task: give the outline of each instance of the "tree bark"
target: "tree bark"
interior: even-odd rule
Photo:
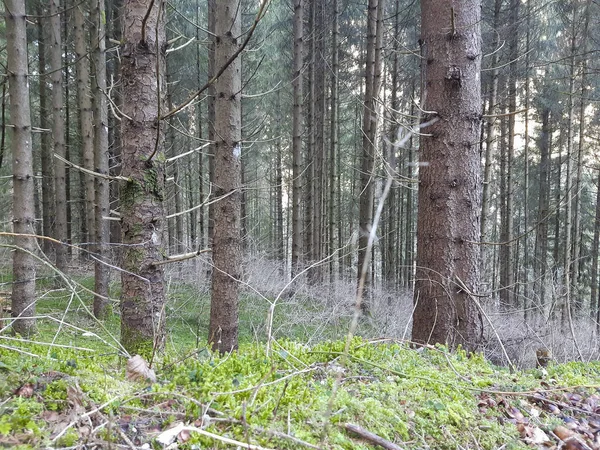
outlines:
[[[77,92],[79,115],[79,130],[82,147],[83,167],[90,171],[94,171],[94,117],[92,109],[92,97],[90,85],[90,60],[88,56],[88,50],[85,27],[84,4],[76,5],[73,11],[74,21],[74,37],[76,62]],[[88,173],[83,173],[84,187],[86,229],[87,235],[81,237],[86,244],[84,248],[92,252],[96,251],[93,243],[96,239],[95,226],[95,183],[94,176]],[[85,259],[90,256],[84,254]]]
[[[369,289],[367,289],[370,280],[369,269],[365,264],[367,257],[366,250],[372,223],[374,195],[374,179],[376,136],[378,118],[376,111],[376,100],[378,96],[381,71],[380,65],[381,61],[381,35],[383,31],[382,16],[384,5],[384,0],[369,0],[367,19],[367,45],[365,69],[365,86],[363,110],[362,129],[363,134],[360,179],[360,196],[357,277],[360,282],[364,272],[365,291],[365,298],[362,304],[364,312],[368,310]]]
[[[328,234],[329,238],[327,242],[326,255],[330,257],[329,272],[330,281],[334,281],[335,277],[335,265],[339,258],[333,258],[333,253],[342,246],[338,236],[337,243],[336,240],[335,226],[341,227],[340,221],[341,217],[338,215],[339,209],[336,203],[336,196],[337,186],[335,181],[339,179],[340,174],[336,163],[339,143],[338,127],[339,107],[338,103],[339,98],[339,11],[338,0],[332,0],[332,18],[333,22],[332,27],[331,56],[331,84],[330,117],[329,168],[328,209],[327,207],[328,219]]]
[[[215,196],[221,199],[215,204],[214,213],[215,227],[213,233],[213,265],[210,322],[208,338],[213,350],[223,353],[235,350],[238,345],[238,293],[241,274],[241,155],[242,148],[241,137],[241,61],[237,57],[215,82],[215,134],[216,138],[215,169]],[[240,46],[241,22],[237,0],[219,0],[215,7],[215,33],[216,37],[215,58],[215,67],[223,67]]]
[[[162,3],[151,0],[125,0],[123,12],[123,35],[121,73],[123,102],[122,137],[122,176],[129,178],[121,187],[120,194],[122,225],[123,261],[121,305],[121,342],[130,354],[139,354],[148,359],[154,350],[163,348],[165,335],[164,319],[165,289],[162,265],[157,265],[164,253],[164,154],[164,135],[159,118],[164,106],[164,96],[166,92],[165,73],[165,52],[166,48],[164,14],[161,10]]]
[[[4,0],[7,50],[7,72],[9,81],[10,113],[12,136],[11,143],[13,183],[13,232],[17,234],[14,239],[12,296],[11,300],[12,316],[15,320],[12,325],[13,330],[26,337],[35,332],[35,284],[36,272],[34,254],[36,247],[35,239],[31,235],[35,233],[34,181],[33,164],[33,156],[31,140],[31,123],[28,72],[26,21],[25,3],[20,0]]]
[[[46,132],[41,134],[41,147],[40,151],[41,157],[42,195],[42,234],[47,237],[54,237],[54,223],[52,210],[54,210],[54,165],[52,153],[52,147],[49,133]],[[43,16],[44,9],[39,1],[36,11],[39,17],[37,21],[38,37],[38,66],[40,74],[46,74],[47,69],[46,62],[46,34],[43,27]],[[45,129],[50,129],[48,102],[47,75],[41,75],[39,80],[40,124],[40,128]],[[50,240],[44,239],[42,245],[42,249],[47,256],[50,256],[53,246]]]
[[[303,123],[303,76],[302,72],[303,62],[303,28],[304,0],[294,0],[294,19],[293,32],[294,38],[293,61],[293,78],[292,82],[293,90],[292,144],[292,250],[292,277],[299,272],[302,259],[302,186],[302,145]]]
[[[104,0],[95,0],[92,11],[92,25],[90,30],[93,53],[95,80],[93,87],[94,129],[94,165],[95,171],[105,175],[109,174],[108,110],[106,96],[107,87],[106,76],[106,50],[105,37],[106,31],[104,22],[106,15]],[[108,180],[97,176],[94,181],[95,189],[95,221],[96,243],[95,247],[96,259],[94,264],[95,276],[95,294],[93,308],[95,316],[100,319],[106,318],[108,311],[109,270],[106,264],[109,258],[110,222],[104,218],[110,216],[110,184]]]
[[[423,0],[421,4],[422,30],[421,38],[425,52],[422,69],[425,73],[424,110],[431,111],[423,120],[438,120],[423,130],[426,134],[421,139],[421,158],[417,236],[417,263],[412,340],[418,343],[443,343],[454,349],[459,345],[473,352],[481,344],[483,329],[480,313],[471,293],[477,293],[479,281],[479,259],[481,170],[479,156],[479,142],[481,119],[480,67],[481,63],[480,0],[456,0],[445,2],[434,0]]]
[[[549,200],[550,188],[549,190],[550,138],[551,131],[550,126],[550,111],[548,107],[544,107],[541,113],[542,126],[539,138],[540,157],[539,168],[539,184],[538,207],[535,248],[534,251],[535,256],[534,265],[535,292],[539,299],[539,303],[543,308],[546,303],[546,271],[548,244]]]
[[[60,5],[59,0],[50,0],[50,34],[49,38],[50,52],[50,65],[52,85],[52,93],[53,119],[52,132],[54,147],[54,153],[63,158],[66,156],[65,133],[65,125],[63,91],[62,85],[63,81],[62,46]],[[61,272],[66,272],[67,258],[67,250],[65,245],[68,241],[67,198],[67,189],[66,168],[63,162],[55,160],[55,225],[56,239],[60,241],[55,247],[56,266]]]

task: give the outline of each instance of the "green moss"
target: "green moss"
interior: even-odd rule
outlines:
[[[242,441],[249,435],[252,443],[270,448],[297,449],[298,444],[266,434],[262,429],[285,432],[312,444],[332,449],[365,449],[372,448],[343,429],[344,423],[354,423],[406,448],[525,448],[512,424],[497,420],[502,412],[491,408],[484,414],[479,411],[480,389],[495,391],[528,391],[541,388],[542,381],[535,371],[510,373],[487,363],[481,355],[469,355],[462,351],[450,353],[443,347],[415,350],[401,344],[374,344],[358,338],[352,340],[346,364],[342,368],[344,341],[321,342],[312,347],[292,340],[280,340],[268,357],[263,343],[241,343],[239,351],[220,357],[198,343],[190,331],[204,326],[208,302],[188,286],[177,286],[172,289],[171,305],[182,313],[168,322],[172,338],[165,354],[159,355],[155,365],[159,382],[141,391],[140,384],[125,381],[124,366],[109,335],[118,336],[120,326],[117,316],[107,322],[108,334],[91,322],[86,327],[100,334],[104,341],[63,329],[58,335],[48,322],[40,321],[41,339],[49,338],[68,345],[90,348],[93,352],[78,351],[72,348],[57,348],[17,341],[14,347],[41,356],[36,358],[0,347],[0,435],[13,436],[26,430],[39,441],[30,448],[43,448],[51,436],[42,419],[43,411],[54,410],[69,414],[66,386],[76,382],[83,393],[85,407],[89,409],[105,404],[102,413],[116,421],[128,413],[135,421],[135,408],[156,412],[162,430],[175,420],[192,424],[206,412],[199,403],[208,405],[234,422],[214,421],[206,431]],[[556,386],[590,385],[599,378],[600,364],[571,363],[549,367],[548,371]],[[148,359],[152,352],[152,340],[124,330],[123,342]],[[207,437],[194,434],[181,448],[228,448]],[[64,294],[48,296],[44,307],[49,312],[54,308],[63,312],[69,301]],[[39,387],[31,399],[15,397],[16,389],[28,382]],[[123,442],[115,431],[107,430],[95,435],[109,442]],[[50,370],[68,375],[44,385],[40,383]],[[60,445],[68,446],[76,436],[67,433]],[[186,416],[163,416],[170,408]],[[340,382],[334,402],[331,396],[338,377]],[[556,419],[541,417],[550,428]],[[234,421],[244,417],[246,427]],[[321,439],[327,424],[323,446]]]
[[[154,340],[152,336],[145,335],[134,329],[122,325],[121,332],[121,342],[124,348],[132,355],[140,355],[147,361],[149,361],[153,355],[154,351]]]
[[[50,410],[56,411],[60,411],[66,406],[67,394],[67,384],[64,379],[60,379],[52,382],[46,386],[43,396],[46,407]]]
[[[134,180],[129,180],[121,186],[120,195],[120,200],[121,208],[126,211],[131,208],[138,203],[140,198],[143,198],[144,192],[142,185],[138,182]]]

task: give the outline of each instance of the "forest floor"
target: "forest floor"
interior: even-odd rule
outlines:
[[[0,446],[21,449],[201,449],[224,448],[270,449],[368,449],[372,448],[405,449],[600,449],[600,362],[550,363],[546,369],[512,370],[491,364],[481,355],[468,355],[462,351],[450,353],[443,347],[414,348],[400,339],[353,338],[346,353],[344,338],[308,343],[300,331],[312,333],[303,325],[292,338],[273,340],[268,347],[257,338],[259,318],[250,308],[242,308],[240,350],[221,357],[207,350],[205,338],[207,303],[197,291],[171,286],[167,349],[152,360],[152,373],[140,362],[129,361],[118,342],[118,314],[101,324],[89,317],[89,297],[84,290],[46,289],[38,304],[38,334],[28,341],[0,331]]]

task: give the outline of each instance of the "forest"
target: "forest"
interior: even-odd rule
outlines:
[[[600,448],[600,164],[600,76],[600,4],[594,0],[87,0],[2,0],[0,98],[0,446],[24,448]]]

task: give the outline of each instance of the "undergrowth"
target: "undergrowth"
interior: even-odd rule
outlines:
[[[552,364],[546,369],[512,370],[491,364],[481,354],[450,353],[443,347],[412,348],[404,339],[410,307],[397,305],[386,299],[372,306],[379,315],[363,319],[346,356],[344,337],[353,308],[353,291],[329,287],[319,293],[299,285],[288,295],[280,296],[274,273],[272,285],[265,281],[263,290],[244,289],[240,304],[240,350],[230,355],[218,356],[206,348],[209,303],[207,286],[199,283],[169,282],[167,310],[168,339],[165,351],[152,361],[157,383],[128,382],[125,373],[126,360],[119,342],[118,305],[102,324],[90,317],[92,278],[81,277],[75,289],[55,289],[49,280],[38,300],[38,334],[29,341],[0,332],[0,446],[22,449],[55,448],[167,448],[169,444],[159,443],[167,430],[179,426],[175,444],[179,449],[231,448],[228,438],[241,448],[278,448],[367,449],[376,447],[347,429],[349,423],[407,449],[524,449],[531,430],[553,431],[558,423],[575,419],[579,404],[569,406],[561,396],[564,389],[588,401],[593,414],[600,415],[600,362]],[[277,301],[272,331],[275,339],[268,348],[265,344],[267,312],[272,301]],[[561,405],[557,414],[534,412],[550,405]],[[120,290],[115,282],[109,295],[117,300]],[[393,336],[389,339],[369,339],[380,335]],[[377,320],[385,314],[387,326]],[[394,314],[404,316],[401,323]]]
[[[368,449],[369,444],[346,430],[345,424],[352,423],[406,448],[524,448],[516,427],[497,410],[480,411],[482,393],[502,398],[539,389],[592,384],[600,378],[600,364],[573,363],[550,367],[545,377],[537,370],[513,373],[489,364],[481,355],[449,354],[444,347],[413,349],[402,343],[390,341],[371,341],[355,338],[344,364],[343,341],[323,342],[310,347],[293,341],[278,341],[269,356],[264,344],[248,343],[231,355],[218,356],[203,347],[162,354],[153,364],[159,381],[152,384],[130,382],[125,379],[123,360],[115,353],[85,352],[67,348],[53,348],[49,355],[46,346],[21,341],[0,349],[0,442],[20,448],[64,448],[83,443],[117,443],[126,438],[135,446],[147,444],[154,448],[164,448],[155,439],[161,432],[178,423],[190,424],[215,435],[266,448],[291,449],[305,447],[340,449]],[[212,437],[192,432],[178,439],[180,449],[227,448],[231,446]]]

